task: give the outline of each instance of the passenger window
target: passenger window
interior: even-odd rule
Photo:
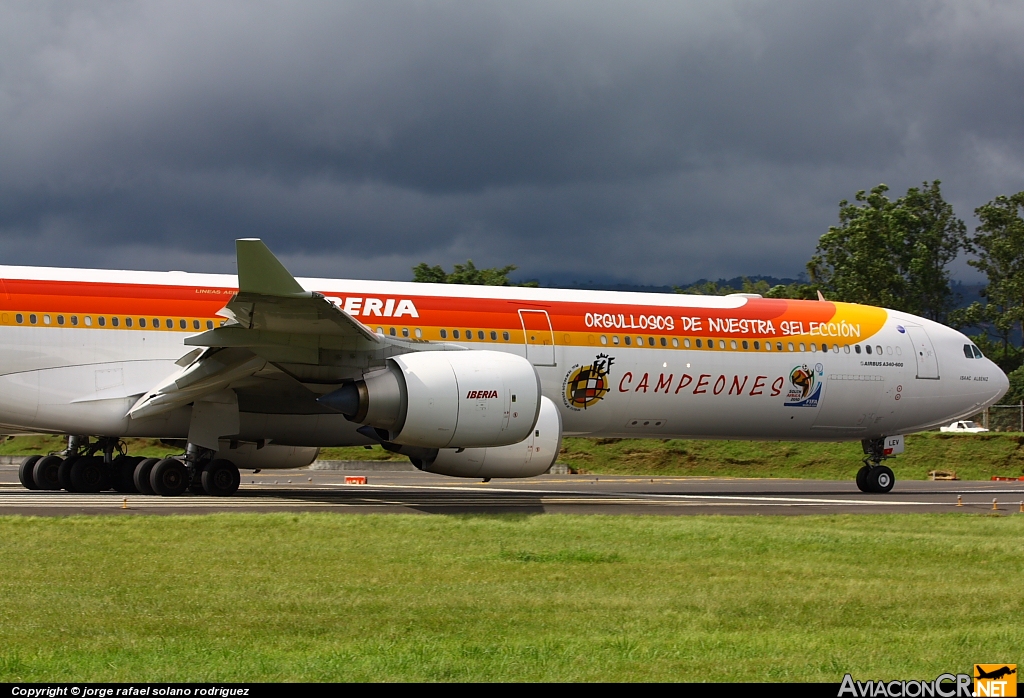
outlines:
[[[771,351],[772,349],[772,345],[770,341],[769,342],[765,342],[765,343],[764,347],[766,351]]]
[[[392,327],[390,327],[389,330],[389,335],[393,337],[396,336],[396,328]]]
[[[747,341],[745,340],[743,341],[742,342],[742,347],[745,351],[746,350],[749,348],[749,345]]]
[[[493,342],[497,340],[497,332],[492,330],[490,333],[490,338]]]
[[[131,327],[133,326],[133,322],[131,317],[126,317],[125,322],[126,327]]]
[[[147,322],[145,318],[140,318],[139,320],[139,324],[140,328],[144,328],[147,326]]]
[[[886,353],[887,355],[891,355],[893,354],[893,350],[891,346],[886,346]]]
[[[876,345],[876,354],[880,356],[883,354],[883,350],[881,346]]]
[[[198,330],[200,329],[200,321],[198,320],[193,320],[193,329]]]
[[[973,359],[974,357],[972,347],[969,343],[968,345],[963,345],[963,349],[965,357],[969,359]]]
[[[166,319],[165,321],[165,325],[167,329],[173,329],[173,320],[171,319]]]
[[[70,321],[72,326],[77,326],[79,322],[78,317],[74,315],[70,317]]]
[[[187,323],[185,319],[180,319],[179,321],[179,325],[180,329],[187,329]]]
[[[738,349],[736,340],[731,340],[730,343],[730,348],[734,350]]]
[[[856,354],[860,354],[862,350],[861,349],[860,345],[855,345],[854,348]]]
[[[106,325],[106,321],[105,317],[101,316],[99,316],[97,320],[97,322],[100,327],[104,327]]]
[[[823,352],[827,352],[828,350],[828,345],[826,344],[822,344],[822,350]]]
[[[613,335],[612,340],[613,345],[619,345],[619,338],[618,336],[614,336]]]
[[[676,348],[680,347],[679,346],[679,342],[678,338],[673,338],[672,341],[672,346]]]
[[[92,325],[92,318],[89,316],[85,316],[84,319],[84,323],[87,327]]]
[[[447,337],[447,330],[445,329],[441,329],[440,331],[440,335],[442,339],[446,339]]]
[[[504,341],[509,341],[510,339],[510,333],[506,331],[502,332],[502,337]]]
[[[37,322],[37,317],[34,313],[29,315],[29,320],[31,324],[36,324]]]
[[[643,346],[644,342],[643,338],[638,336],[637,338],[636,336],[636,345],[639,346]]]
[[[866,354],[871,355],[872,353],[872,347],[869,345],[865,345],[864,349],[865,349]]]
[[[698,338],[697,340],[696,338],[696,347],[698,348],[702,348],[702,340]]]
[[[406,338],[410,337],[409,336],[409,329],[407,328],[402,328],[402,336]]]
[[[792,342],[789,342],[787,346],[788,350],[788,351],[792,352],[795,350],[794,345]]]
[[[684,338],[683,340],[683,344],[684,348],[690,348],[691,344],[690,339],[688,338]],[[679,340],[674,340],[675,343]]]
[[[57,324],[60,325],[64,325],[65,323],[65,319],[63,315],[58,315],[57,318]]]
[[[662,347],[666,347],[667,345],[667,338],[663,337],[660,338],[660,343]],[[652,340],[653,342],[653,337]]]
[[[208,320],[207,319],[206,324],[207,329],[213,329],[213,322],[212,320]]]
[[[759,342],[755,340],[753,343],[753,346],[755,350],[760,350],[760,344]]]
[[[468,341],[473,339],[473,334],[472,330],[465,330],[465,337]]]
[[[603,345],[607,345],[607,336],[601,334],[600,339],[600,343]]]
[[[23,314],[19,313],[15,316],[17,323],[22,324],[24,320],[24,318]]]
[[[898,346],[895,347],[895,352],[897,356],[901,356],[902,355],[902,351],[900,347]]]
[[[421,328],[416,328],[414,334],[417,339],[422,338],[422,332]]]
[[[383,327],[379,327],[379,325],[376,329],[376,334],[380,335],[384,335],[384,331]]]
[[[485,339],[485,335],[484,331],[478,331],[477,335],[479,340],[483,340]]]
[[[51,324],[51,319],[50,315],[46,314],[43,315],[43,320],[44,324],[48,325]]]
[[[160,327],[160,320],[157,318],[153,318],[152,321],[152,325],[154,329],[159,329]]]
[[[804,343],[800,343],[799,346],[799,350],[802,352],[806,351],[805,345]]]
[[[460,331],[456,329],[452,332],[454,340],[455,339],[459,339],[460,337]]]
[[[625,336],[624,339],[625,343],[627,346],[631,345],[631,337],[627,336]]]
[[[810,346],[810,350],[812,353],[816,353],[817,349],[817,345],[813,343],[811,343]]]
[[[845,345],[844,344],[843,349],[846,354],[849,354],[851,350],[850,345]]]
[[[115,316],[111,318],[111,324],[114,328],[119,326],[119,318]]]

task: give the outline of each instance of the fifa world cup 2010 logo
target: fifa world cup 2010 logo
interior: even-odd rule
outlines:
[[[566,377],[564,384],[564,398],[567,406],[577,409],[586,409],[596,404],[608,393],[610,385],[609,375],[614,359],[604,354],[599,354],[591,365],[574,367]]]

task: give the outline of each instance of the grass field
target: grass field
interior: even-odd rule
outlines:
[[[0,681],[661,680],[838,681],[846,671],[867,678],[934,678],[939,672],[967,672],[973,662],[1024,662],[1020,581],[1024,568],[1024,516],[918,515],[801,517],[391,516],[225,514],[189,517],[0,518]]]
[[[827,479],[853,479],[863,457],[859,442],[821,443],[566,438],[559,459],[580,473],[694,476],[785,477]],[[1004,433],[965,435],[930,432],[908,436],[906,453],[888,463],[898,479],[925,480],[931,470],[955,471],[961,479],[990,479],[993,475],[1018,477],[1024,474],[1024,434]],[[18,437],[0,443],[0,455],[42,453],[62,449],[65,443],[56,437]],[[319,458],[342,460],[407,460],[377,447],[367,448],[323,448]],[[131,454],[158,457],[179,452],[154,440],[130,440]]]

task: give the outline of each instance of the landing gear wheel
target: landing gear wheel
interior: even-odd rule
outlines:
[[[150,481],[152,469],[160,460],[156,458],[147,458],[141,460],[135,467],[133,475],[133,482],[138,491],[143,494],[150,495],[155,494]]]
[[[71,482],[76,492],[85,493],[97,493],[109,486],[109,479],[104,472],[104,465],[101,458],[97,457],[78,458],[71,468]]]
[[[58,475],[58,471],[63,459],[58,456],[46,456],[37,461],[33,469],[33,477],[39,490],[59,490],[60,486]]]
[[[64,459],[58,470],[58,478],[61,489],[71,492],[76,491],[71,480],[71,469],[76,461],[83,456],[73,455]]]
[[[856,482],[858,489],[862,492],[871,492],[868,488],[867,479],[868,474],[871,470],[871,466],[865,465],[860,469],[859,469],[856,475]]]
[[[888,493],[893,488],[895,481],[894,475],[890,468],[880,465],[872,468],[868,474],[867,479],[867,483],[871,491],[877,493]]]
[[[135,466],[143,459],[124,456],[120,456],[111,461],[112,479],[113,489],[121,493],[137,493],[138,491],[134,482],[134,476]]]
[[[34,479],[33,472],[36,462],[41,459],[41,456],[36,455],[27,457],[23,460],[19,468],[19,479],[21,483],[26,489],[37,491],[38,487]]]
[[[150,483],[155,493],[164,496],[178,496],[187,490],[189,483],[189,474],[185,465],[176,459],[167,458],[160,461],[154,466],[150,475]]]
[[[237,467],[230,461],[221,459],[210,462],[203,471],[201,477],[204,490],[212,496],[230,496],[236,492],[240,484],[240,475]]]

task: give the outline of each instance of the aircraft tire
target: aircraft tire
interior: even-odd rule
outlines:
[[[201,476],[203,488],[210,496],[230,496],[238,490],[240,483],[240,474],[235,464],[228,460],[218,459],[209,463],[203,471]]]
[[[868,474],[871,469],[869,465],[864,465],[858,471],[856,475],[856,483],[859,490],[866,493],[872,491],[868,489],[867,478]]]
[[[104,472],[104,465],[100,457],[90,457],[77,459],[72,466],[70,471],[72,485],[78,493],[96,493],[105,489],[104,485],[109,486],[109,479]]]
[[[58,470],[58,478],[61,489],[71,492],[75,492],[71,479],[71,469],[75,462],[83,456],[73,455],[64,459]]]
[[[138,491],[134,482],[134,473],[136,465],[143,459],[125,456],[119,456],[110,463],[113,489],[121,493],[137,493]]]
[[[887,493],[892,490],[895,480],[893,473],[889,467],[880,465],[872,468],[868,474],[867,479],[867,483],[871,491],[875,493]]]
[[[138,491],[143,494],[154,495],[155,493],[150,482],[151,469],[161,460],[156,458],[143,458],[136,466],[133,473],[133,482]]]
[[[26,457],[22,462],[19,468],[19,479],[21,483],[26,489],[33,490],[38,489],[33,473],[34,467],[37,461],[40,460],[41,456],[36,455]]]
[[[61,490],[58,475],[59,468],[64,460],[58,456],[46,456],[37,460],[33,468],[33,477],[39,490]]]
[[[162,496],[177,496],[182,494],[188,489],[189,481],[189,474],[185,465],[175,458],[165,458],[153,466],[150,476],[150,483],[155,493]]]

